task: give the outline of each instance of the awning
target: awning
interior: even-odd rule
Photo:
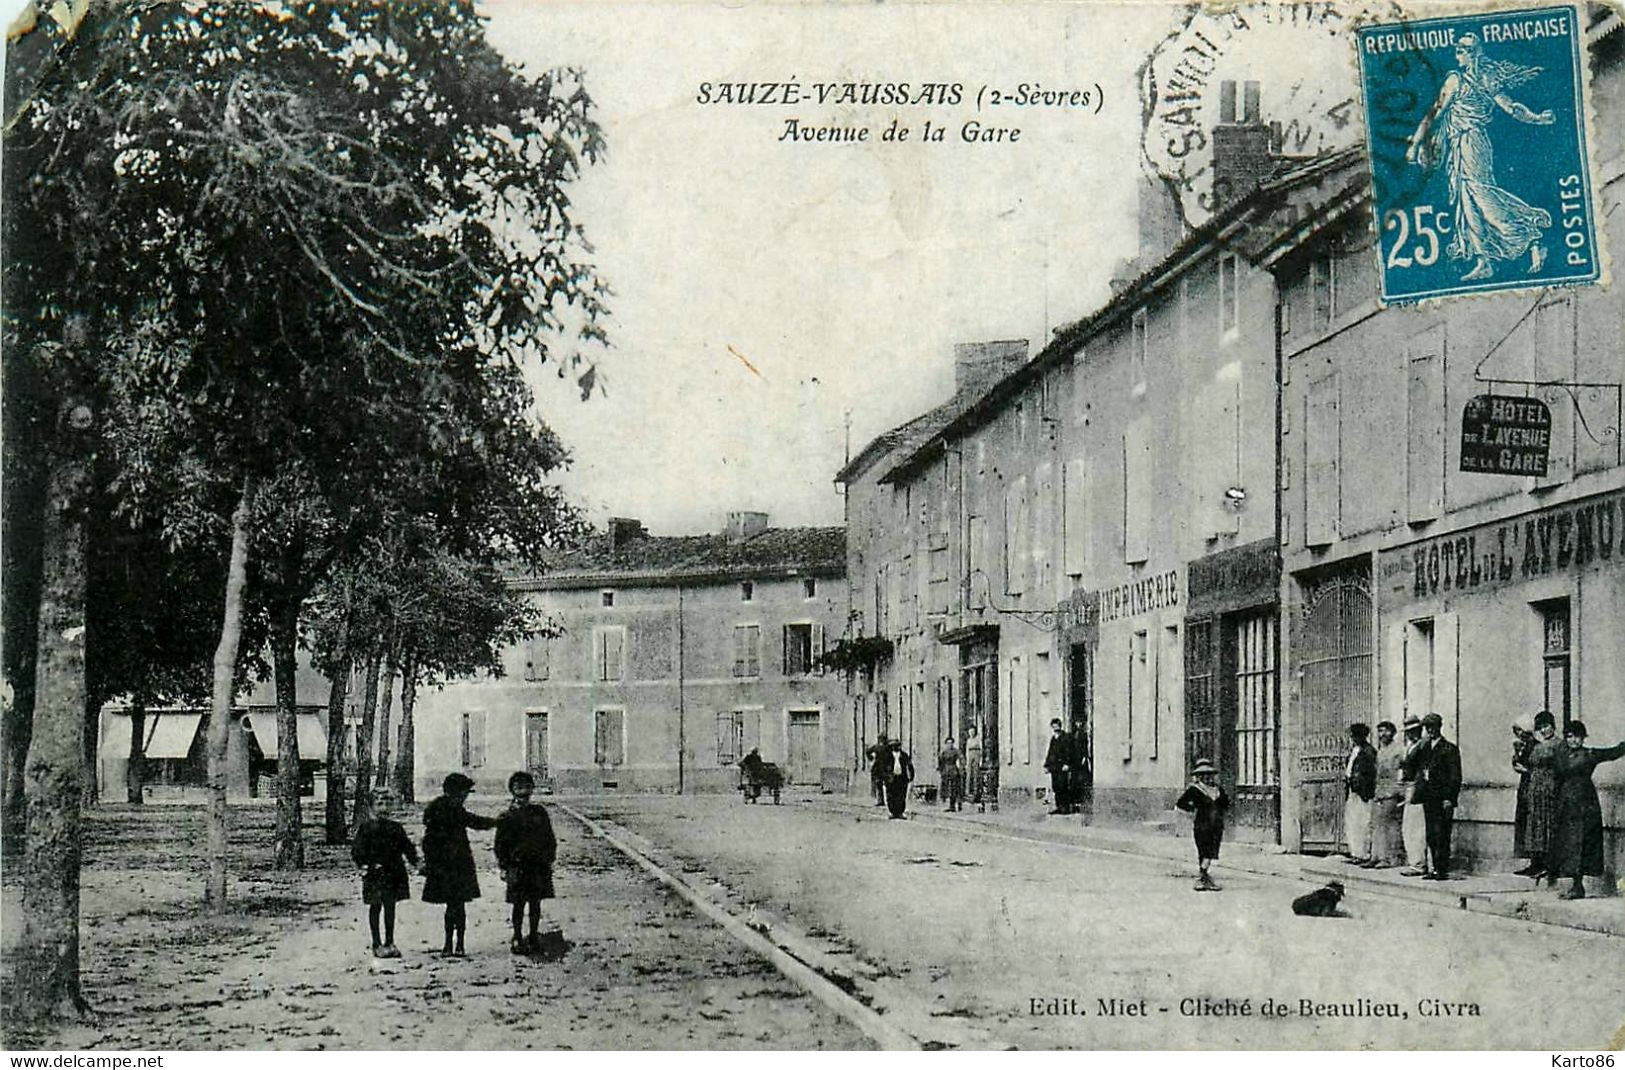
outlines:
[[[193,712],[168,712],[161,714],[148,714],[148,719],[153,722],[144,747],[144,757],[151,759],[171,758],[183,759],[188,756],[195,740],[203,714]]]
[[[320,713],[297,713],[297,743],[301,760],[325,761],[327,756],[327,735]],[[265,757],[272,760],[277,759],[279,740],[276,711],[269,709],[256,709],[251,716],[245,716],[244,721],[254,735]]]

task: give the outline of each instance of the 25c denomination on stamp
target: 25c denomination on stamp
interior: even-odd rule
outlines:
[[[1556,6],[1491,12],[1363,27],[1356,33],[1375,203],[1382,299],[1386,303],[1513,289],[1596,283],[1602,274],[1589,161],[1582,62],[1583,28],[1574,7]]]

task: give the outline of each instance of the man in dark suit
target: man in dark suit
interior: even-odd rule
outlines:
[[[910,755],[902,749],[900,740],[892,739],[881,759],[885,764],[885,793],[890,819],[902,819],[905,815],[909,785],[914,778],[914,769]]]
[[[1457,746],[1442,737],[1442,717],[1432,712],[1422,719],[1424,735],[1417,762],[1415,796],[1423,808],[1431,870],[1423,880],[1448,880],[1449,876],[1453,814],[1458,800],[1462,778],[1460,756]]]
[[[1071,813],[1071,801],[1070,782],[1074,760],[1072,741],[1062,729],[1062,721],[1053,718],[1050,723],[1052,735],[1046,754],[1044,769],[1050,774],[1054,805],[1053,814]]]
[[[1345,769],[1344,837],[1347,845],[1348,861],[1355,863],[1368,863],[1371,858],[1371,840],[1372,800],[1375,792],[1376,772],[1376,750],[1369,744],[1370,729],[1366,723],[1355,723],[1349,727],[1351,750]]]

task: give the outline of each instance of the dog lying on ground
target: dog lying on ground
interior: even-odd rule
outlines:
[[[1344,888],[1340,882],[1332,881],[1324,887],[1298,897],[1292,901],[1292,910],[1295,915],[1315,917],[1331,917],[1344,916],[1338,908],[1344,894]]]

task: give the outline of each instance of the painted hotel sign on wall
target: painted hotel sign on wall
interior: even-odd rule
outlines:
[[[1514,519],[1432,539],[1383,555],[1384,587],[1396,601],[1437,596],[1442,593],[1486,591],[1531,579],[1613,561],[1625,564],[1625,493],[1616,492],[1592,499],[1553,507]]]
[[[1551,413],[1544,402],[1534,398],[1486,394],[1473,397],[1464,408],[1459,469],[1465,472],[1534,476],[1546,476],[1552,428]]]

